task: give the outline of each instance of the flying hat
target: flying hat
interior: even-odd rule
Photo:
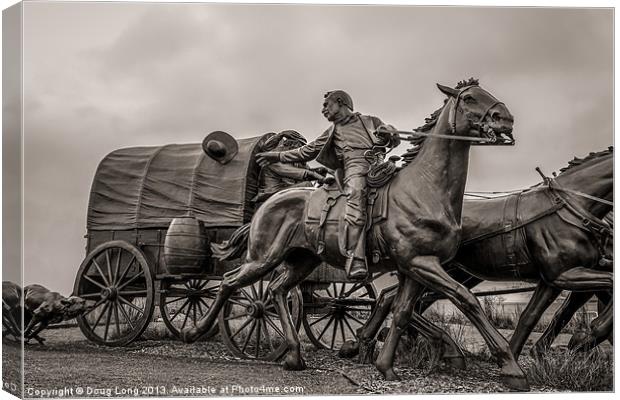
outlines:
[[[214,131],[205,137],[202,143],[203,151],[210,157],[221,164],[225,164],[232,160],[238,152],[238,143],[232,136],[225,132],[221,131]]]

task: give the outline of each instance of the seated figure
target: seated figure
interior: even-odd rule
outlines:
[[[262,168],[261,173],[258,193],[253,199],[257,206],[261,204],[274,194],[284,189],[311,181],[317,181],[323,184],[327,170],[324,168],[310,169],[305,162],[292,163],[286,164],[277,162],[268,165]],[[298,148],[306,144],[305,138],[300,134],[293,130],[286,130],[274,135],[263,144],[261,151],[284,151]]]

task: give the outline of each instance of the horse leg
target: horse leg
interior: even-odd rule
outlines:
[[[387,380],[401,380],[395,372],[393,368],[395,351],[402,333],[407,329],[415,300],[414,295],[419,284],[408,277],[401,277],[399,274],[399,289],[394,302],[392,323],[382,349],[375,363],[377,368]]]
[[[561,292],[560,290],[547,285],[541,280],[538,284],[526,307],[521,314],[518,322],[510,342],[510,348],[516,359],[518,359],[520,354],[527,339],[544,312],[555,300]]]
[[[273,259],[266,262],[258,261],[253,261],[244,263],[238,268],[225,274],[218,291],[215,299],[206,315],[196,322],[195,327],[188,327],[182,330],[182,340],[186,343],[192,343],[196,341],[203,335],[208,332],[213,325],[219,313],[226,302],[235,291],[241,288],[256,282],[279,265],[279,260]]]
[[[410,269],[406,271],[411,277],[432,289],[442,293],[464,313],[477,328],[487,344],[491,352],[496,358],[501,368],[501,373],[503,380],[509,387],[519,390],[529,390],[529,385],[524,373],[517,363],[506,340],[489,321],[476,297],[465,287],[448,275],[442,267],[437,256],[417,256],[412,260]]]
[[[597,307],[599,315],[603,312],[607,304],[611,302],[613,298],[613,293],[606,291],[600,291],[595,293],[598,300]],[[612,329],[607,339],[613,347],[613,320],[612,322]]]
[[[531,348],[530,353],[533,357],[537,357],[546,353],[555,339],[560,333],[565,326],[569,323],[576,311],[580,308],[592,297],[593,293],[591,292],[570,292],[565,300],[555,313],[550,323],[535,344]]]
[[[373,355],[376,342],[375,338],[378,332],[389,313],[398,291],[398,285],[393,285],[383,289],[369,318],[365,324],[358,329],[357,336],[357,341],[348,341],[343,344],[338,354],[342,358],[351,358],[359,354],[358,360],[361,364],[369,364],[373,362]]]
[[[415,328],[419,332],[438,348],[443,349],[442,358],[454,368],[459,369],[465,369],[466,365],[465,360],[465,356],[461,348],[457,345],[449,334],[416,312],[413,312],[411,319],[411,323]]]
[[[613,290],[613,272],[595,270],[593,269],[581,267],[576,267],[562,273],[550,282],[551,285],[564,290],[577,291],[588,291],[609,290]]]
[[[609,337],[613,330],[613,302],[609,302],[601,314],[599,314],[597,318],[592,321],[590,325],[591,331],[589,334],[578,335],[578,334],[573,335],[568,345],[568,348],[579,351],[587,351],[592,349]]]
[[[269,290],[275,301],[285,337],[288,345],[288,352],[282,364],[285,370],[302,370],[306,368],[305,362],[301,354],[301,347],[298,335],[287,304],[287,296],[290,290],[302,282],[314,269],[321,261],[315,257],[311,256],[312,263],[307,261],[293,263],[289,262],[285,262],[286,268],[284,273],[276,279],[275,284],[270,285]]]

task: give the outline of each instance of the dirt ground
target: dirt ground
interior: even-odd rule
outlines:
[[[217,338],[212,341],[187,345],[171,339],[157,340],[141,340],[121,349],[97,346],[84,338],[78,328],[45,331],[46,346],[35,344],[25,346],[25,397],[82,397],[190,396],[239,395],[317,395],[340,394],[455,393],[476,392],[503,392],[509,390],[500,383],[497,365],[475,359],[468,359],[468,367],[464,372],[442,366],[431,371],[400,366],[396,369],[403,379],[399,382],[386,382],[373,365],[360,365],[351,360],[340,360],[335,353],[325,350],[316,350],[309,344],[304,344],[304,353],[308,368],[300,372],[284,371],[279,364],[235,359]],[[3,382],[9,384],[17,379],[12,367],[19,362],[19,345],[9,341],[3,341]],[[549,391],[554,389],[532,386],[534,392]]]

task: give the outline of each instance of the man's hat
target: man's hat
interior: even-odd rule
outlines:
[[[326,99],[332,99],[346,106],[352,111],[353,111],[353,103],[352,99],[349,94],[342,90],[333,90],[335,91],[330,91],[325,94],[324,97]]]
[[[203,151],[210,157],[221,164],[225,164],[232,160],[238,152],[238,143],[232,136],[225,132],[221,131],[214,131],[205,137],[202,143]]]

